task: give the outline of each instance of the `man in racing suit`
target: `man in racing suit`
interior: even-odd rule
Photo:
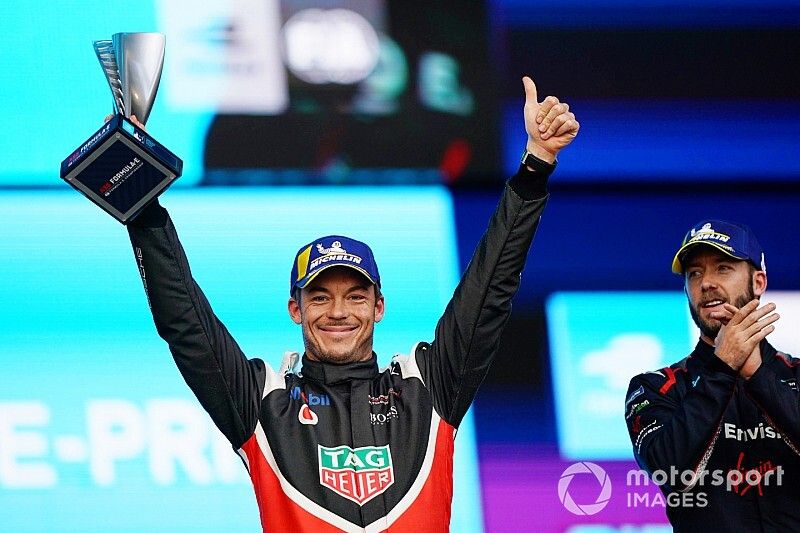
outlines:
[[[539,103],[533,81],[525,77],[525,120],[528,142],[519,172],[511,178],[473,258],[439,322],[432,343],[421,342],[406,356],[396,356],[388,368],[379,371],[372,347],[373,325],[384,315],[380,279],[371,251],[363,243],[341,236],[324,237],[300,249],[293,265],[289,309],[291,319],[302,326],[305,355],[287,354],[278,370],[257,359],[248,359],[214,313],[194,279],[170,218],[165,210],[155,203],[127,226],[158,331],[168,343],[180,372],[212,419],[242,457],[254,486],[264,531],[447,531],[452,497],[452,460],[454,435],[492,361],[546,199],[546,180],[554,168],[556,153],[575,138],[579,125],[567,106],[551,96]]]
[[[798,391],[800,361],[775,349],[765,338],[774,330],[773,323],[779,318],[772,303],[757,307],[767,284],[764,254],[749,227],[721,220],[704,220],[691,228],[673,260],[673,272],[683,275],[691,314],[702,335],[693,352],[685,359],[668,367],[632,378],[625,403],[625,416],[636,460],[660,486],[665,495],[667,515],[676,531],[706,531],[713,528],[723,531],[800,531],[800,407]]]

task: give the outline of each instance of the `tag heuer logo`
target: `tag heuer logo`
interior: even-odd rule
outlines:
[[[394,482],[392,461],[389,446],[375,447],[364,447],[353,449],[347,446],[341,446],[330,448],[318,445],[320,472],[320,483],[340,495],[362,506],[367,502],[388,489]]]

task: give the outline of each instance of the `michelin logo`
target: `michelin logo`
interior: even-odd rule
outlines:
[[[729,241],[730,237],[727,235],[717,232],[712,228],[710,223],[705,223],[700,230],[692,230],[689,242],[694,242],[704,240],[711,240],[725,243]]]
[[[317,252],[323,255],[336,254],[347,254],[346,250],[342,248],[341,243],[339,240],[333,242],[330,248],[324,248],[321,243],[316,243]]]
[[[317,252],[322,256],[312,260],[308,267],[308,271],[310,272],[325,263],[332,261],[344,261],[351,262],[357,265],[362,262],[362,258],[356,255],[347,252],[342,246],[341,241],[335,240],[329,248],[325,248],[321,243],[317,243],[316,246]]]

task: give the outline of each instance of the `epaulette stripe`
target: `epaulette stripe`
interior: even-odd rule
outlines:
[[[663,395],[667,393],[677,381],[676,378],[676,371],[681,371],[688,372],[686,366],[675,369],[674,371],[671,367],[667,367],[663,369],[667,376],[667,380],[662,386],[658,391]]]
[[[792,368],[800,366],[800,360],[792,361],[792,357],[785,353],[779,351],[775,354],[787,367]]]
[[[660,394],[664,395],[668,392],[671,387],[676,383],[675,373],[673,369],[668,367],[663,370],[667,375],[667,380],[662,386],[659,390]]]

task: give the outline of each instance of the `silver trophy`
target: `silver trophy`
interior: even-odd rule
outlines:
[[[158,33],[118,33],[113,35],[111,40],[99,40],[93,42],[94,48],[112,92],[115,113],[129,118],[134,115],[142,124],[146,123],[155,100],[163,66],[165,47],[165,35]]]
[[[165,35],[157,33],[115,33],[110,40],[93,41],[94,49],[112,93],[115,116],[61,163],[61,177],[71,185],[123,223],[135,217],[145,206],[162,192],[182,173],[182,161],[130,120],[133,115],[144,126],[154,103],[161,76],[165,50]]]

